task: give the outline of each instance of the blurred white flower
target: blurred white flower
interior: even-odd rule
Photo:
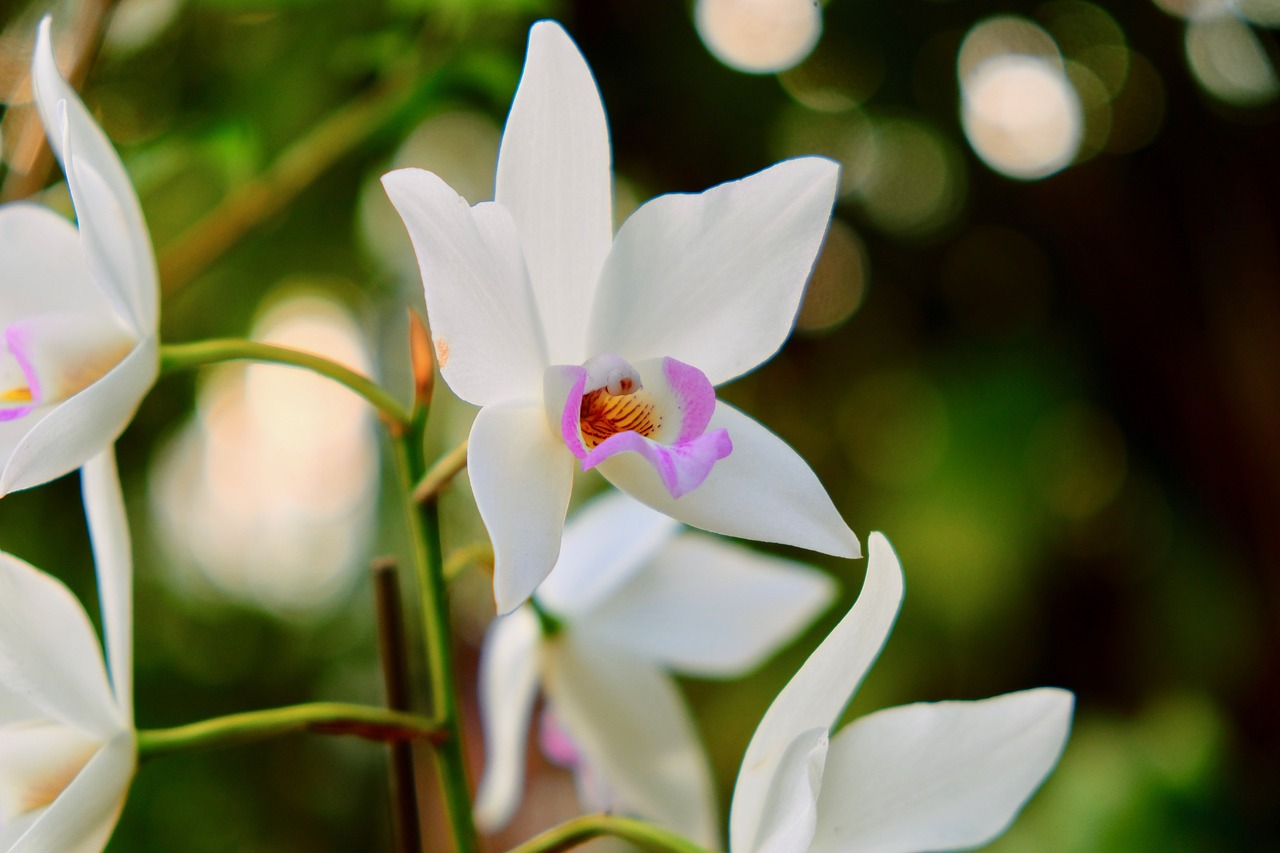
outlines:
[[[198,592],[206,579],[223,592],[274,612],[300,615],[338,602],[363,564],[376,520],[378,463],[375,423],[365,402],[344,387],[307,371],[285,365],[218,365],[201,377],[194,415],[157,456],[152,475],[151,505],[177,581]],[[252,338],[316,354],[360,372],[369,371],[369,359],[360,331],[349,312],[330,298],[297,294],[274,304],[255,323]]]
[[[624,810],[668,826],[706,845],[718,845],[719,831],[711,774],[688,711],[668,671],[703,677],[735,677],[752,669],[805,627],[834,597],[834,582],[817,570],[682,529],[676,522],[616,492],[593,501],[568,525],[559,563],[528,604],[493,621],[481,655],[480,694],[487,764],[476,796],[476,820],[489,832],[506,825],[518,807],[523,787],[525,745],[534,701],[540,686],[555,722],[544,722],[544,746],[552,759],[575,767],[584,807]]]
[[[9,554],[0,553],[0,850],[9,853],[97,853],[105,847],[123,805],[137,763],[132,704],[132,567],[128,533],[113,452],[108,450],[88,461],[83,470],[84,497],[97,569],[107,654],[105,668],[102,651],[86,612],[62,583]]]
[[[78,229],[61,217],[35,204],[15,203],[0,207],[0,326],[4,331],[0,362],[0,495],[44,483],[72,471],[116,441],[158,374],[157,306],[158,283],[153,252],[137,198],[117,155],[76,94],[57,71],[50,39],[50,19],[46,17],[40,24],[31,71],[35,100],[50,143],[63,165],[78,221]]]
[[[406,168],[384,175],[383,183],[409,230],[421,268],[434,345],[443,376],[457,396],[482,408],[472,427],[468,465],[476,502],[494,543],[496,607],[504,614],[522,603],[556,563],[576,459],[640,500],[687,524],[719,533],[790,544],[847,557],[859,554],[858,543],[807,464],[771,432],[716,398],[713,388],[759,366],[779,349],[789,333],[831,215],[839,168],[826,158],[798,158],[696,195],[670,194],[645,203],[613,236],[609,135],[595,80],[577,48],[558,24],[543,21],[532,27],[525,69],[505,128],[497,164],[496,201],[471,206],[432,172]]]
[[[829,739],[831,731],[886,640],[901,603],[903,583],[900,565],[888,541],[879,533],[870,534],[867,577],[858,601],[776,698],[761,721],[744,756],[731,805],[730,848],[734,853],[901,853],[969,849],[986,844],[1002,833],[1059,760],[1070,729],[1074,698],[1070,692],[1054,688],[1032,689],[975,702],[920,703],[883,710],[860,718]]]

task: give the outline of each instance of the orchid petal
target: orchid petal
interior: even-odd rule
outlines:
[[[619,454],[598,466],[607,479],[642,502],[689,525],[713,532],[760,541],[793,545],[842,557],[857,557],[861,551],[856,537],[844,522],[812,470],[789,446],[755,421],[722,401],[718,401],[707,432],[725,428],[733,445],[733,453],[716,463],[703,484],[678,499],[672,497],[651,465],[636,454]]]
[[[856,720],[833,739],[818,807],[818,827],[812,850],[816,853],[903,853],[965,849],[983,846],[1002,833],[1060,758],[1069,731],[1074,696],[1061,689],[1043,688],[1008,694],[977,702],[920,703],[888,709]]]
[[[874,532],[869,538],[870,556],[864,585],[857,602],[824,640],[771,704],[748,745],[737,779],[730,818],[731,849],[754,850],[762,828],[759,822],[773,778],[788,747],[797,734],[814,728],[831,730],[881,649],[896,618],[904,590],[900,564],[886,538]]]
[[[7,853],[47,853],[52,850],[61,853],[99,853],[104,849],[117,821],[136,767],[136,748],[133,731],[124,731],[105,744],[61,794],[37,819],[26,825],[25,831],[6,848]],[[0,845],[9,840],[0,828]]]
[[[139,202],[121,160],[72,87],[67,84],[57,69],[50,37],[50,18],[46,16],[40,23],[33,59],[32,78],[35,100],[49,140],[66,173],[89,266],[96,282],[122,311],[122,316],[140,336],[155,332],[158,318],[158,280],[153,251]]]
[[[24,203],[0,205],[0,245],[3,249],[4,262],[0,267],[0,291],[6,295],[0,310],[0,328],[31,315],[71,310],[93,313],[109,312],[113,309],[90,279],[76,228],[64,218],[41,206]]]
[[[27,402],[6,400],[0,410],[0,421],[26,416],[36,407],[66,400],[106,374],[134,348],[135,340],[110,317],[92,313],[63,311],[32,315],[9,324],[3,331],[4,346],[20,370],[22,378],[13,384],[5,382],[6,389],[18,390]]]
[[[638,502],[623,493],[611,490],[579,508],[565,530],[559,559],[553,571],[539,587],[536,594],[539,604],[558,616],[574,617],[589,612],[625,584],[679,529],[678,522]]]
[[[124,719],[133,724],[133,678],[132,617],[133,562],[129,529],[113,446],[109,446],[89,460],[82,469],[82,491],[98,582],[104,632],[107,665],[116,702]]]
[[[0,694],[10,697],[4,703],[11,711],[19,702],[31,710],[24,717],[52,719],[105,740],[124,727],[110,690],[98,640],[85,611],[73,594],[59,581],[12,556],[0,552]],[[19,719],[0,720],[9,724]]]
[[[90,458],[115,441],[127,426],[142,399],[153,385],[159,369],[158,343],[153,336],[140,341],[130,353],[104,376],[42,416],[23,433],[0,431],[0,457],[8,456],[0,477],[0,495],[48,482],[82,466]],[[38,409],[26,418],[34,421],[42,411]]]
[[[546,357],[546,349],[520,247],[520,237],[508,212],[492,202],[469,208],[465,200],[432,173],[419,169],[401,169],[382,176],[383,185],[409,231],[420,264],[433,340],[441,372],[451,389],[462,399],[479,406],[538,396]]]
[[[494,621],[488,629],[481,652],[479,673],[480,709],[485,741],[485,768],[476,793],[474,814],[477,827],[486,832],[498,830],[508,823],[519,805],[523,789],[526,742],[532,708],[538,685],[538,651],[542,635],[537,617],[531,608],[524,607]]]
[[[545,691],[557,717],[580,750],[586,763],[601,776],[629,811],[666,826],[705,846],[717,845],[716,814],[711,775],[692,720],[671,679],[651,664],[632,658],[613,648],[565,633],[550,640],[545,648]]]
[[[102,740],[70,726],[46,720],[29,720],[0,726],[0,827],[20,816],[47,806],[84,767],[102,745]]]
[[[698,195],[675,194],[658,197],[642,206],[622,225],[603,269],[587,341],[590,352],[618,352],[632,361],[666,355],[699,367],[716,386],[759,366],[779,349],[790,332],[831,215],[839,167],[828,159],[808,157],[785,161],[749,177],[717,186]]]
[[[754,668],[807,625],[834,598],[835,584],[826,574],[801,564],[759,554],[749,549],[695,533],[686,533],[665,544],[641,572],[583,619],[578,628],[589,631],[661,666],[694,676],[736,677]]]
[[[495,554],[494,591],[498,613],[508,613],[523,603],[551,570],[557,558],[572,485],[573,459],[547,425],[542,405],[491,405],[480,410],[471,429],[468,456],[468,470],[477,507],[489,533]]]
[[[822,788],[829,743],[828,732],[825,728],[816,728],[800,733],[785,749],[772,778],[759,820],[759,828],[754,846],[744,853],[806,853],[817,828],[819,792]]]
[[[585,333],[597,280],[612,242],[611,156],[606,119],[595,80],[577,47],[557,23],[542,20],[531,28],[524,70],[503,133],[496,174],[495,200],[510,211],[523,241],[524,251],[552,363],[579,363],[585,360]]]

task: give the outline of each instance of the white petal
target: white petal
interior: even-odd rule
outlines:
[[[7,849],[7,853],[47,853],[54,851],[69,853],[101,853],[115,827],[136,767],[136,749],[132,730],[121,733],[103,747],[51,806],[36,819],[13,845]],[[0,841],[8,840],[0,829]]]
[[[571,617],[587,612],[611,595],[631,578],[679,529],[679,523],[618,491],[610,490],[577,510],[565,529],[560,556],[555,568],[537,590],[538,602],[555,614]]]
[[[133,350],[137,341],[109,314],[74,311],[60,311],[27,316],[9,325],[3,333],[5,347],[11,357],[3,381],[5,390],[25,387],[36,407],[63,402],[104,376]],[[2,404],[11,418],[18,411],[31,412],[32,402],[10,401]]]
[[[577,641],[569,632],[563,632],[545,645],[545,692],[560,721],[587,761],[630,812],[665,826],[706,846],[718,846],[712,777],[689,712],[670,678],[653,666],[599,643]]]
[[[753,848],[735,853],[805,853],[809,848],[818,822],[818,799],[822,784],[828,749],[828,731],[824,728],[816,728],[801,733],[786,747],[772,779],[759,820],[759,829]]]
[[[818,828],[812,849],[816,853],[894,853],[969,849],[987,844],[1004,831],[1058,761],[1070,728],[1074,697],[1067,691],[1045,688],[1009,694],[978,702],[921,703],[884,710],[855,721],[833,738],[819,804]]]
[[[489,203],[469,208],[467,202],[437,176],[421,169],[402,169],[383,175],[383,185],[409,231],[421,269],[433,341],[442,374],[456,395],[479,406],[516,399],[533,399],[541,396],[542,372],[547,364],[545,346],[514,222],[502,207]]]
[[[12,556],[0,552],[0,693],[9,698],[3,703],[12,711],[15,705],[24,704],[30,709],[29,717],[55,720],[106,740],[124,727],[111,693],[98,640],[82,605],[59,581]]]
[[[609,140],[604,111],[594,79],[580,52],[561,26],[543,20],[531,28],[524,71],[503,133],[497,168],[495,198],[511,212],[520,234],[547,341],[551,363],[580,363],[588,357],[584,347],[593,294],[612,239],[612,185]]]
[[[655,198],[636,211],[621,228],[603,270],[588,337],[589,353],[615,352],[632,361],[668,355],[700,369],[717,386],[754,368],[777,352],[792,328],[800,300],[831,218],[839,167],[828,159],[810,157],[785,161],[752,176],[718,186],[698,195],[676,194]]]
[[[142,399],[155,381],[159,369],[158,342],[152,337],[141,341],[129,355],[99,380],[54,408],[37,420],[39,410],[23,420],[35,421],[9,453],[0,477],[0,495],[42,484],[75,470],[118,438],[128,424]],[[13,438],[7,430],[0,438]],[[0,451],[10,449],[0,445]]]
[[[635,454],[620,454],[600,464],[599,469],[610,481],[642,502],[691,526],[714,532],[753,540],[793,545],[842,557],[857,557],[861,553],[857,539],[841,517],[813,471],[787,444],[751,418],[719,400],[707,431],[725,428],[734,448],[728,456],[718,461],[702,485],[678,498],[672,498],[650,464]]]
[[[903,583],[900,565],[888,541],[878,532],[869,536],[869,558],[866,578],[857,602],[793,677],[770,706],[749,743],[736,782],[730,819],[730,847],[735,850],[753,850],[760,836],[759,820],[773,779],[789,745],[800,733],[816,728],[832,729],[885,642],[901,603]]]
[[[103,622],[107,663],[116,702],[124,719],[132,726],[133,714],[132,592],[133,586],[133,566],[130,533],[116,463],[114,446],[110,446],[90,459],[82,469],[82,492],[97,575]]]
[[[573,458],[548,427],[541,403],[527,406],[491,406],[481,409],[471,429],[468,454],[468,471],[477,507],[489,533],[495,553],[494,592],[498,613],[507,614],[523,603],[554,566],[557,559],[573,478]]]
[[[109,312],[113,309],[91,280],[84,259],[77,230],[69,221],[47,209],[33,204],[16,203],[0,206],[0,254],[5,260],[0,266],[0,292],[5,296],[0,308],[0,329],[23,317],[52,312],[73,310],[91,313]]]
[[[153,251],[137,196],[118,156],[73,89],[64,80],[56,67],[50,36],[50,18],[42,20],[33,57],[32,80],[36,103],[49,140],[67,175],[88,260],[98,285],[121,307],[132,328],[141,335],[153,333],[157,327],[158,281]]]
[[[481,650],[479,674],[480,707],[485,743],[485,767],[476,792],[474,815],[477,827],[486,832],[497,831],[508,823],[519,805],[523,789],[526,745],[531,712],[538,685],[538,649],[542,637],[536,614],[528,607],[521,607],[507,616],[499,617],[490,625]]]
[[[757,666],[801,630],[833,601],[836,584],[825,574],[807,566],[769,556],[701,534],[687,532],[667,544],[627,584],[580,621],[578,628],[607,639],[661,666],[695,676],[736,677]]]
[[[44,807],[55,799],[103,745],[103,741],[78,729],[47,720],[29,720],[0,726],[0,827],[18,817]]]

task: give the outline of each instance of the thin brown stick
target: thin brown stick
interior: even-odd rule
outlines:
[[[392,558],[378,558],[372,565],[381,658],[386,694],[386,704],[391,710],[408,711],[410,706],[409,677],[397,565]],[[389,744],[390,785],[395,849],[401,853],[418,853],[421,849],[421,835],[414,768],[413,745],[409,741]]]
[[[0,203],[26,198],[44,187],[55,161],[36,109],[32,103],[13,137],[11,167],[0,190]],[[107,20],[118,0],[87,0],[81,5],[79,14],[71,31],[77,34],[71,65],[64,72],[70,85],[77,90],[82,87],[100,50]]]

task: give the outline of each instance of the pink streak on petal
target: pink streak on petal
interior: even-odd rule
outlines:
[[[667,383],[676,397],[681,414],[681,427],[675,443],[680,444],[691,440],[704,433],[715,409],[715,395],[714,388],[704,373],[697,368],[666,356],[662,365]]]
[[[672,445],[663,445],[632,432],[618,433],[605,440],[582,459],[583,470],[589,470],[613,455],[629,451],[638,453],[653,465],[664,485],[673,498],[678,498],[698,487],[706,479],[715,463],[732,453],[732,443],[726,430],[718,429]]]
[[[26,352],[28,340],[25,327],[20,323],[15,323],[6,329],[4,335],[7,347],[22,371],[27,382],[27,387],[32,397],[32,404],[16,408],[0,410],[0,422],[17,419],[30,413],[42,400],[38,376]]]
[[[565,730],[554,712],[549,707],[544,709],[539,722],[539,745],[544,755],[553,763],[559,766],[577,770],[583,760],[577,745]]]
[[[576,458],[585,459],[588,455],[588,451],[581,439],[580,426],[582,400],[588,375],[584,368],[577,366],[562,366],[557,368],[563,375],[575,377],[562,411],[560,426],[562,436],[567,447]]]

